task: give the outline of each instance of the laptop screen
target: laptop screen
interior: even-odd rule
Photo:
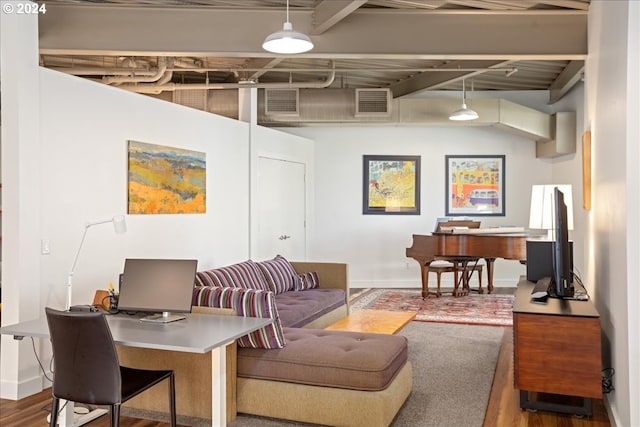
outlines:
[[[123,274],[118,304],[118,309],[123,311],[164,312],[190,313],[191,309],[193,291],[197,266],[197,260],[165,259],[126,259]]]

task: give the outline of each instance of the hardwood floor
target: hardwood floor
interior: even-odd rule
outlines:
[[[483,427],[500,427],[504,426],[517,427],[611,427],[603,400],[593,400],[593,416],[588,418],[579,418],[574,416],[541,411],[537,412],[522,411],[519,407],[519,391],[513,387],[514,383],[513,350],[513,333],[512,328],[506,328],[500,352]]]
[[[17,401],[0,399],[0,425],[4,427],[29,427],[48,426],[47,417],[50,410],[51,400],[51,390],[48,389],[40,393]],[[121,416],[120,421],[120,427],[164,427],[169,426],[169,423]],[[110,427],[109,416],[107,415],[99,418],[85,425],[92,427]]]
[[[594,414],[591,418],[578,418],[574,416],[541,412],[534,413],[519,410],[519,391],[513,388],[513,345],[511,328],[506,328],[499,356],[494,380],[489,400],[483,427],[610,427],[610,423],[602,400],[595,401],[593,406]],[[28,427],[47,426],[46,417],[48,413],[51,401],[50,390],[46,390],[33,396],[17,401],[0,399],[0,425],[4,427]],[[123,416],[120,425],[124,427],[164,427],[170,425],[163,422],[139,419]],[[107,415],[98,419],[87,425],[91,427],[109,427],[109,419]]]

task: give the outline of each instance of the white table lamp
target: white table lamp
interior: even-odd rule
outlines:
[[[68,277],[66,307],[66,311],[69,311],[71,306],[72,288],[72,280],[74,272],[88,229],[93,226],[101,224],[113,223],[114,231],[118,234],[126,233],[126,224],[124,215],[116,215],[110,219],[99,221],[86,223],[81,241],[72,264]]]
[[[554,189],[557,187],[564,195],[564,200],[567,207],[568,230],[574,230],[573,218],[572,185],[532,185],[530,213],[529,228],[534,229],[543,229],[548,230],[548,238],[553,241],[554,217],[554,207],[555,203],[554,196]]]

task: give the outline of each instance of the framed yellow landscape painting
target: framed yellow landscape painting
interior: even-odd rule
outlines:
[[[420,215],[420,156],[365,155],[363,169],[363,214],[395,214]]]
[[[140,142],[134,141],[128,141],[128,214],[179,214],[206,213],[206,153]]]

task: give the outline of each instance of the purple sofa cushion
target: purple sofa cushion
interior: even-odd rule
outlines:
[[[194,291],[192,305],[220,308],[230,308],[236,311],[238,316],[268,318],[275,320],[271,324],[242,337],[237,340],[238,346],[243,347],[269,349],[283,348],[286,344],[274,299],[274,295],[271,291],[226,287],[195,287]]]
[[[209,286],[239,288],[264,290],[266,291],[270,290],[264,277],[257,264],[253,260],[249,260],[228,266],[205,271],[196,272],[196,286]]]
[[[319,288],[319,276],[317,272],[307,272],[298,275],[300,280],[296,283],[294,290],[299,291],[310,289]]]
[[[276,305],[277,305],[281,323],[285,327],[302,327],[308,323],[341,306],[346,304],[345,293],[342,289],[310,289],[296,292],[286,292],[275,296]]]
[[[297,287],[300,280],[295,270],[289,261],[281,255],[277,255],[274,259],[263,261],[256,263],[259,268],[263,273],[270,290],[277,294],[280,294],[292,290]]]

